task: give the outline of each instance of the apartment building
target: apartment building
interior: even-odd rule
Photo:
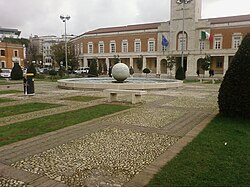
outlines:
[[[0,42],[0,68],[5,68],[12,69],[14,65],[14,63],[20,63],[18,64],[22,67],[24,67],[25,51],[25,46],[20,44],[14,44],[2,42]]]
[[[117,27],[100,28],[85,33],[75,38],[70,41],[73,46],[78,57],[80,66],[89,66],[91,59],[96,58],[100,66],[105,63],[108,67],[113,65],[115,58],[119,57],[121,62],[133,67],[136,72],[141,72],[137,67],[136,63],[138,58],[142,58],[143,64],[143,68],[149,68],[152,73],[161,74],[165,74],[168,72],[165,63],[168,55],[175,56],[177,61],[175,69],[179,67],[182,63],[187,76],[196,76],[197,69],[201,71],[199,60],[207,55],[211,55],[211,68],[216,74],[223,75],[228,68],[233,57],[245,35],[250,32],[250,15],[244,15],[203,19],[201,17],[202,0],[191,1],[186,4],[178,4],[175,0],[171,0],[171,12],[170,20],[165,22],[149,23],[123,26]]]

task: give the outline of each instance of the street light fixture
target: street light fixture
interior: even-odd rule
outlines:
[[[181,49],[181,66],[184,67],[184,12],[185,4],[187,4],[191,2],[193,0],[176,0],[177,5],[178,4],[182,4],[183,5],[182,10],[182,34]]]
[[[65,67],[67,72],[68,70],[68,66],[67,51],[67,40],[66,35],[67,37],[66,30],[66,21],[70,19],[70,16],[69,15],[63,16],[65,15],[60,15],[60,19],[65,23],[65,33],[64,37],[65,41]]]

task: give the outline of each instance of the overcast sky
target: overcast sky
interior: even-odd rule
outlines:
[[[90,30],[102,27],[117,26],[140,23],[164,21],[168,21],[170,15],[169,11],[170,7],[170,0],[0,0],[0,10],[1,14],[0,21],[0,26],[7,28],[15,28],[21,31],[21,37],[27,38],[31,35],[52,35],[61,36],[64,32],[64,25],[58,16],[63,15],[70,15],[71,17],[67,24],[67,33],[70,34],[78,35]],[[202,0],[202,18],[207,18],[228,16],[235,15],[250,14],[250,0]]]

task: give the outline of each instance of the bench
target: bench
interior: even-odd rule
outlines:
[[[205,81],[210,81],[214,84],[215,84],[215,80],[218,80],[218,78],[211,77],[208,77],[204,78],[199,78],[201,84],[202,83]]]
[[[105,89],[104,92],[109,94],[108,102],[118,101],[117,94],[131,94],[132,98],[132,104],[140,103],[141,101],[141,96],[148,93],[146,92],[148,91],[134,90],[128,90],[112,89]]]

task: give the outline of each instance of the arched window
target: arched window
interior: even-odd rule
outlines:
[[[182,50],[182,46],[183,48],[183,50],[187,50],[187,34],[185,31],[183,35],[182,31],[178,33],[177,38],[177,50]]]

